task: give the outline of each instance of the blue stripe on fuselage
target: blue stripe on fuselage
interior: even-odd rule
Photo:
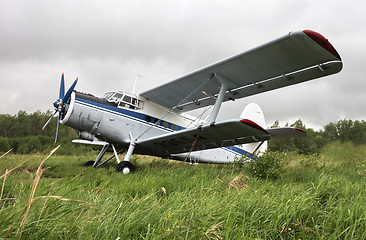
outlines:
[[[231,146],[227,147],[223,147],[220,149],[224,149],[235,154],[245,155],[247,156],[253,154],[251,153],[250,153],[238,147],[234,146]]]
[[[145,117],[149,116],[152,120],[157,119],[157,118],[141,113],[136,112],[128,109],[120,108],[88,100],[81,98],[76,98],[76,102],[79,104],[99,110],[107,112],[116,115],[145,124],[168,132],[173,132],[173,130],[162,126],[166,121],[162,120],[159,123],[159,125],[157,125],[153,122],[147,122]],[[186,129],[184,127],[178,126],[176,125],[178,130]],[[173,124],[168,122],[169,125]]]

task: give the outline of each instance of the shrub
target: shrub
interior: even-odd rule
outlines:
[[[304,158],[299,162],[300,164],[300,166],[305,167],[315,167],[315,168],[319,167],[323,167],[323,166],[319,160],[319,154],[313,153],[315,154],[311,154],[304,156]]]
[[[245,166],[251,174],[252,173],[255,177],[263,179],[277,179],[280,175],[282,171],[286,161],[286,154],[281,152],[273,152],[269,151],[258,157],[256,161],[255,159]]]
[[[10,149],[10,145],[8,141],[8,138],[0,138],[0,152],[6,152]]]
[[[42,150],[42,146],[41,142],[37,136],[27,136],[20,138],[19,145],[17,151],[17,153],[27,154],[30,153],[38,152]]]

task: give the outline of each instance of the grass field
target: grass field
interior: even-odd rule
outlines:
[[[133,161],[137,167],[135,174],[125,175],[115,172],[115,163],[109,163],[101,168],[82,167],[83,162],[94,159],[96,155],[70,156],[61,156],[53,155],[38,168],[48,154],[24,155],[9,154],[0,159],[0,182],[1,186],[0,207],[0,239],[83,239],[278,239],[366,239],[366,146],[354,146],[349,143],[333,143],[325,148],[319,156],[286,155],[286,165],[277,180],[255,178],[250,168],[238,164],[228,165],[199,164],[195,165],[142,156],[134,156]]]

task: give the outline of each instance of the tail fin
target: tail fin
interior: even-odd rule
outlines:
[[[266,125],[264,115],[262,110],[259,105],[254,103],[250,103],[245,107],[240,116],[241,119],[248,119],[254,122],[263,128],[266,129]],[[266,151],[267,147],[267,142],[266,140],[263,144],[260,142],[253,143],[247,144],[242,145],[242,149],[248,152],[253,153],[254,153],[255,150],[257,155],[259,155],[263,154]]]

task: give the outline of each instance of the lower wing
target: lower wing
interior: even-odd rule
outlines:
[[[206,125],[195,128],[187,129],[135,142],[139,148],[143,148],[150,151],[152,153],[156,153],[160,155],[168,155],[172,154],[216,148],[262,141],[269,140],[271,137],[267,131],[254,122],[247,119],[236,119],[232,120],[229,120],[218,122],[214,125]]]

